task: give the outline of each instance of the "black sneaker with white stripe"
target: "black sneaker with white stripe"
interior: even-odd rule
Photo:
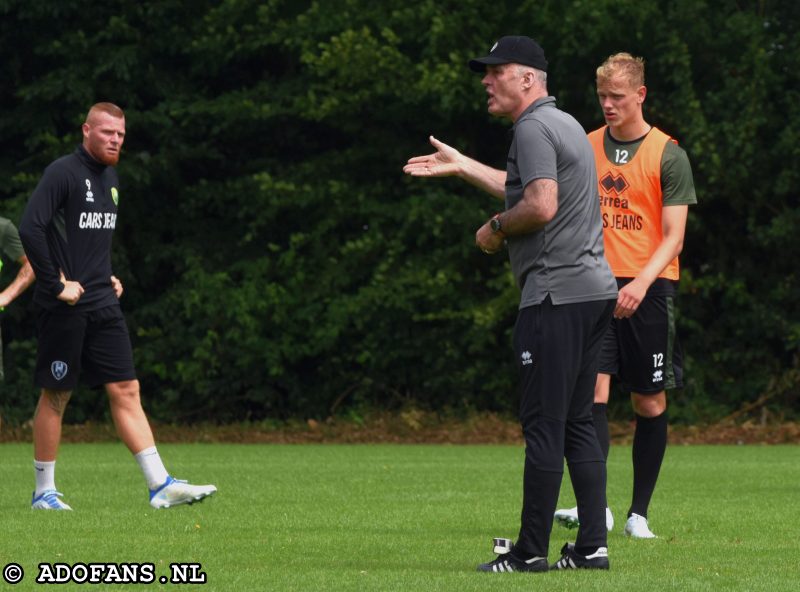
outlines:
[[[562,555],[560,559],[549,568],[552,570],[575,569],[609,569],[608,551],[607,547],[599,547],[596,552],[590,555],[586,556],[581,555],[576,552],[572,543],[568,543],[563,546],[561,551]]]
[[[498,554],[497,558],[490,562],[478,565],[478,571],[485,572],[503,573],[514,572],[543,572],[549,569],[546,557],[536,557],[526,560],[520,559],[513,554],[513,547],[511,539],[499,538],[494,538],[494,552]]]

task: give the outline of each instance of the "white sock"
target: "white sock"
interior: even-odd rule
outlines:
[[[140,451],[135,457],[143,473],[149,489],[156,489],[165,483],[169,475],[165,467],[155,446]]]
[[[46,462],[34,460],[35,474],[35,481],[36,485],[35,490],[35,497],[37,497],[45,491],[49,489],[54,490],[56,489],[54,480],[55,466],[55,461],[50,461]]]

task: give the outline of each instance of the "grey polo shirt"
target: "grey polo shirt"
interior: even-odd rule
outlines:
[[[521,290],[520,308],[539,304],[549,295],[553,304],[562,304],[617,299],[616,281],[604,257],[603,239],[597,179],[593,152],[584,130],[574,118],[556,107],[555,98],[549,96],[538,99],[517,119],[513,127],[513,138],[508,156],[505,193],[506,209],[512,209],[523,196],[525,185],[537,179],[552,179],[558,182],[558,209],[556,215],[546,226],[529,234],[511,237],[507,239],[513,273]]]

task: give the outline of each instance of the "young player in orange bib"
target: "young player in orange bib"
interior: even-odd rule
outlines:
[[[648,523],[648,509],[666,449],[668,423],[666,390],[683,386],[681,350],[675,334],[674,300],[679,276],[679,256],[683,247],[688,205],[697,203],[688,156],[673,138],[644,121],[643,110],[647,90],[644,84],[644,61],[627,53],[611,55],[597,70],[597,92],[606,125],[588,135],[596,160],[606,257],[618,282],[619,294],[614,316],[603,344],[593,410],[595,427],[602,448],[607,458],[610,438],[606,413],[612,374],[629,391],[636,421],[632,455],[634,476],[632,499],[623,533],[637,539],[656,538]],[[573,527],[579,524],[577,508],[557,510],[554,519],[564,526]],[[613,529],[613,516],[607,508],[607,529]]]

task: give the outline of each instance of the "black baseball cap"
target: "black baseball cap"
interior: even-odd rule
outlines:
[[[534,40],[526,36],[504,36],[495,43],[487,56],[469,60],[469,66],[471,70],[481,73],[485,71],[487,65],[494,65],[510,63],[516,63],[532,67],[546,72],[548,64],[542,47]]]

